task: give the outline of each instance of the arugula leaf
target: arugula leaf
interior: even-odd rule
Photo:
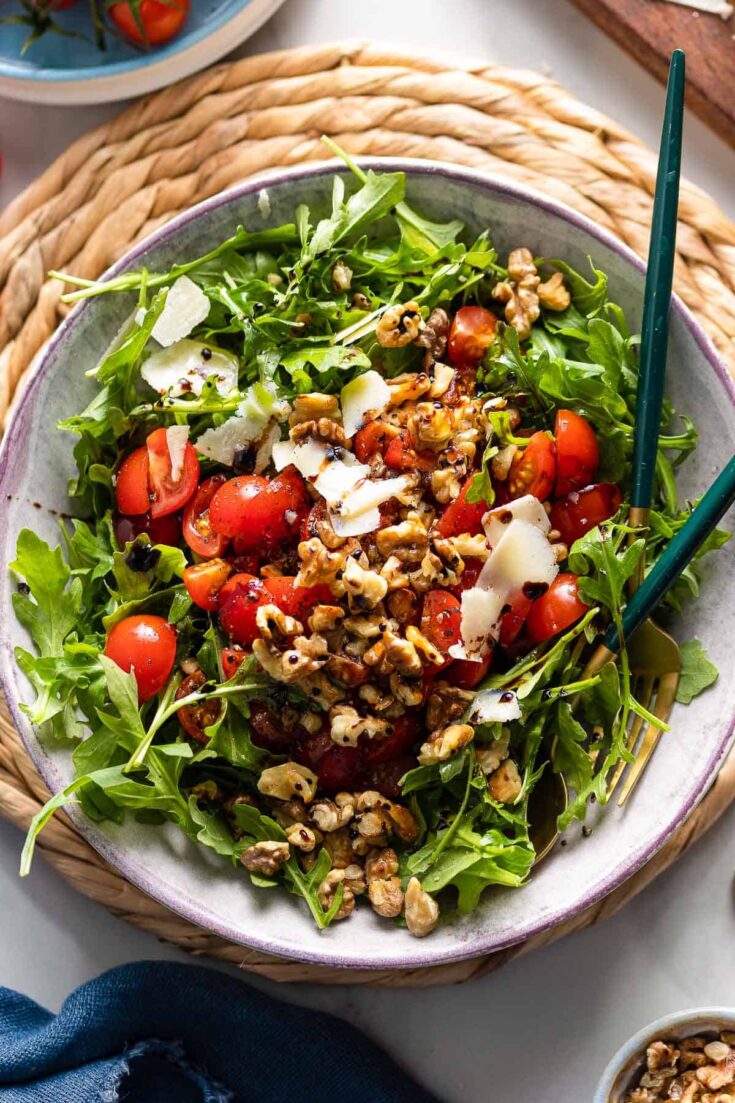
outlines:
[[[695,638],[680,645],[682,665],[680,679],[676,696],[677,701],[684,704],[689,704],[693,699],[716,681],[719,675],[718,669],[709,659],[705,649],[699,640]]]

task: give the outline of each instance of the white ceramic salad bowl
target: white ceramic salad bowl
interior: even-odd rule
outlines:
[[[727,675],[735,642],[735,628],[729,613],[735,601],[732,552],[728,549],[707,562],[702,597],[687,610],[679,638],[699,637],[722,672],[718,683],[685,709],[679,706],[639,789],[625,808],[591,809],[589,838],[575,827],[523,890],[488,890],[476,912],[464,918],[449,918],[427,939],[415,940],[405,930],[388,927],[367,909],[320,934],[295,897],[253,890],[239,873],[171,827],[149,828],[130,821],[122,827],[94,824],[72,806],[70,813],[81,832],[125,877],[172,910],[227,939],[260,950],[313,963],[364,968],[427,966],[494,952],[566,920],[618,886],[646,862],[693,809],[711,783],[734,735],[735,684]],[[126,295],[103,295],[78,305],[59,330],[24,386],[0,453],[0,556],[4,564],[13,560],[18,532],[27,526],[55,544],[59,512],[66,510],[66,482],[73,469],[71,437],[54,430],[56,422],[84,406],[93,392],[83,372],[96,363],[134,304]],[[397,159],[372,166],[407,173],[407,199],[431,219],[461,218],[472,234],[488,227],[501,255],[522,243],[541,256],[562,258],[580,270],[589,258],[609,276],[611,298],[622,305],[633,328],[640,326],[644,265],[615,239],[580,216],[534,192],[445,165]],[[145,267],[152,272],[207,251],[242,224],[251,229],[290,221],[299,202],[327,209],[334,171],[347,171],[332,164],[280,172],[218,195],[177,218],[135,248],[112,271]],[[700,432],[700,447],[686,465],[681,488],[688,497],[699,496],[735,449],[735,387],[704,333],[677,299],[672,308],[667,389],[676,406],[692,416]],[[4,571],[0,583],[0,676],[13,716],[35,765],[53,792],[73,778],[69,752],[41,744],[19,705],[32,699],[32,691],[14,662],[13,647],[29,643],[11,608],[12,578]],[[261,189],[267,188],[270,204],[257,203]]]

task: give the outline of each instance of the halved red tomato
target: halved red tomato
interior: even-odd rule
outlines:
[[[160,428],[149,435],[146,442],[149,461],[148,481],[151,497],[150,513],[155,518],[176,512],[186,504],[195,491],[199,480],[200,469],[196,451],[190,442],[186,442],[180,471],[173,478],[171,457],[166,429]]]
[[[192,601],[201,608],[207,611],[214,611],[218,608],[220,591],[233,571],[232,565],[220,558],[216,558],[186,567],[183,574],[183,582]]]
[[[128,616],[114,625],[107,636],[104,653],[125,672],[133,671],[138,687],[138,696],[141,703],[156,695],[168,680],[175,660],[177,641],[175,628],[162,617],[148,614]]]
[[[435,457],[430,452],[421,452],[416,449],[408,431],[402,429],[397,437],[391,440],[384,454],[385,465],[393,470],[406,471],[433,471],[437,465]]]
[[[572,573],[566,572],[557,575],[546,592],[532,603],[526,622],[527,633],[533,643],[540,643],[553,637],[570,627],[586,613],[588,606],[579,598],[579,589],[578,576]]]
[[[531,436],[527,445],[515,455],[508,475],[507,486],[511,499],[529,494],[544,502],[552,493],[556,477],[556,457],[554,443],[547,433],[539,431]]]
[[[278,714],[266,704],[256,700],[249,705],[249,721],[254,733],[252,739],[254,744],[275,754],[283,753],[289,748],[291,741],[290,735],[285,731],[284,726]]]
[[[499,644],[505,648],[509,647],[515,640],[523,627],[532,604],[532,600],[519,593],[508,610],[503,614],[500,625]]]
[[[492,664],[493,658],[492,649],[479,663],[468,660],[454,660],[442,676],[450,685],[463,689],[473,689],[486,677]]]
[[[481,362],[494,338],[498,320],[492,312],[479,306],[464,306],[457,311],[452,322],[448,344],[448,352],[451,363],[457,367],[476,366]]]
[[[303,478],[294,467],[289,467],[272,479],[255,475],[239,476],[225,482],[214,494],[209,505],[209,522],[216,533],[229,537],[237,537],[241,551],[254,551],[266,546],[275,546],[297,535],[302,517],[311,504]]]
[[[474,587],[484,564],[482,560],[477,558],[468,557],[464,562],[464,569],[457,584],[453,586],[449,587],[450,592],[460,599],[463,592]]]
[[[227,549],[229,541],[227,537],[214,532],[209,519],[209,505],[216,491],[227,482],[227,475],[217,474],[203,481],[186,506],[183,516],[183,535],[186,542],[195,554],[203,558],[221,557]]]
[[[209,743],[209,737],[205,733],[205,729],[215,723],[219,716],[221,708],[221,702],[215,699],[211,699],[180,707],[176,714],[180,724],[188,735],[199,742],[205,744]],[[176,692],[175,699],[179,700],[201,689],[207,683],[207,677],[201,669],[197,669],[191,674],[184,678]]]
[[[450,661],[448,657],[450,647],[461,642],[461,602],[456,596],[447,590],[437,589],[428,592],[424,598],[421,620],[421,632],[446,657],[445,664]]]
[[[373,456],[377,454],[383,455],[389,445],[399,434],[399,430],[393,426],[381,420],[377,419],[370,422],[357,432],[354,439],[354,452],[360,462],[365,463]]]
[[[442,514],[436,526],[436,530],[440,537],[444,538],[463,534],[476,535],[482,533],[482,518],[489,508],[484,500],[474,503],[467,502],[467,495],[474,478],[474,474],[466,480],[457,498],[448,505]]]
[[[135,516],[148,513],[151,505],[148,476],[149,472],[149,459],[146,447],[140,447],[133,452],[124,459],[117,473],[115,484],[115,492],[117,508],[121,514]]]
[[[551,508],[550,518],[552,526],[560,532],[562,540],[570,546],[583,535],[615,514],[622,503],[622,492],[616,483],[598,483],[570,493],[564,498],[554,502]]]
[[[599,463],[599,446],[595,432],[587,420],[572,410],[559,409],[556,414],[555,425],[556,457],[557,465],[555,495],[561,497],[590,484],[593,480]]]

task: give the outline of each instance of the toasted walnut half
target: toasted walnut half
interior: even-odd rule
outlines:
[[[411,934],[416,937],[425,937],[435,929],[439,918],[439,907],[435,900],[426,892],[422,888],[418,878],[412,877],[408,884],[405,896],[405,915],[407,926]]]
[[[284,841],[259,841],[244,851],[240,857],[240,861],[249,871],[267,876],[272,876],[279,871],[290,856],[289,842]]]
[[[569,290],[565,287],[562,272],[556,272],[546,281],[539,284],[538,289],[538,294],[541,305],[553,311],[564,311],[571,305],[571,296]]]
[[[526,248],[518,248],[511,252],[508,259],[509,279],[496,284],[492,291],[493,297],[499,301],[505,303],[505,315],[507,323],[516,329],[519,340],[526,340],[530,334],[533,323],[538,319],[540,312],[538,289],[540,281],[531,251]]]
[[[422,327],[422,323],[419,306],[416,302],[410,301],[404,304],[389,306],[380,317],[376,327],[376,335],[378,342],[382,347],[389,348],[403,347],[411,343],[417,338]]]
[[[522,788],[522,781],[516,764],[510,759],[506,759],[494,772],[488,780],[488,792],[491,798],[503,803],[512,803],[520,795]]]
[[[475,732],[470,724],[451,724],[451,725],[432,734],[429,740],[421,746],[418,756],[419,763],[423,765],[430,765],[444,761],[463,748],[472,741]]]
[[[332,741],[341,746],[356,746],[361,736],[371,740],[383,738],[389,732],[389,725],[387,721],[372,717],[361,717],[353,707],[348,705],[338,705],[330,710],[330,734]]]
[[[265,795],[286,801],[298,797],[306,803],[310,803],[314,796],[318,782],[317,775],[306,767],[295,762],[290,761],[263,770],[258,781],[258,790]]]
[[[355,897],[353,891],[346,882],[346,870],[342,869],[332,869],[318,887],[317,894],[322,907],[327,911],[330,907],[340,886],[343,888],[343,894],[342,901],[334,919],[340,921],[347,918],[355,908]]]

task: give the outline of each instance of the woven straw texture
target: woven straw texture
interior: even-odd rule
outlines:
[[[59,285],[46,279],[47,270],[64,268],[94,278],[133,244],[188,206],[261,171],[325,157],[319,136],[326,132],[353,154],[431,158],[464,165],[535,186],[597,221],[645,257],[657,158],[620,125],[578,101],[556,83],[538,74],[489,66],[475,59],[442,59],[391,48],[357,43],[323,45],[263,55],[214,68],[140,102],[80,139],[0,215],[0,425],[25,372],[64,315]],[[735,796],[735,755],[731,755],[704,801],[655,858],[626,885],[570,923],[516,948],[481,959],[428,969],[384,972],[337,970],[284,961],[232,945],[192,925],[155,903],[106,865],[61,815],[41,835],[40,852],[72,885],[129,922],[197,954],[208,954],[277,980],[394,985],[426,985],[466,980],[496,969],[510,958],[612,914],[672,863],[685,848],[709,828]],[[704,192],[683,180],[677,246],[676,289],[695,312],[735,374],[735,227]],[[47,795],[6,714],[0,715],[0,814],[23,830]]]

